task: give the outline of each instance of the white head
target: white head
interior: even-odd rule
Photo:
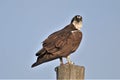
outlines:
[[[76,29],[80,30],[82,27],[82,16],[78,15],[77,15],[75,16],[74,16],[72,20],[71,19],[71,23],[75,26]]]

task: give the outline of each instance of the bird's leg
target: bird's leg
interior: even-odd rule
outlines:
[[[66,59],[67,59],[67,63],[70,64],[75,64],[70,60],[70,56],[67,56]]]
[[[60,59],[60,65],[63,65],[63,60],[61,56]]]

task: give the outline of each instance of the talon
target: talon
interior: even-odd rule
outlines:
[[[65,63],[67,64],[74,64],[74,62],[70,61],[70,62]]]
[[[74,62],[70,61],[69,64],[74,64]]]
[[[67,63],[65,64],[75,64],[70,60],[70,56],[67,56],[66,60],[67,58]]]

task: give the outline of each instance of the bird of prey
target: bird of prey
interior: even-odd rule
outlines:
[[[82,32],[80,30],[82,26],[82,16],[78,15],[77,15],[73,17],[70,23],[71,24],[69,24],[62,29],[53,33],[46,38],[43,42],[42,47],[43,45],[42,49],[41,49],[36,53],[37,59],[37,61],[30,67],[34,67],[39,65],[45,62],[46,62],[59,58],[60,60],[60,64],[63,64],[63,60],[62,59],[63,57],[67,59],[67,63],[72,64],[73,64],[71,60],[70,59],[70,54],[74,52],[75,52],[79,45],[81,41],[82,37]]]

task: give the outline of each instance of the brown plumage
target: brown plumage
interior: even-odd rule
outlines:
[[[37,55],[35,56],[38,56],[37,61],[31,66],[34,67],[45,62],[47,62],[55,59],[69,56],[69,55],[75,51],[78,47],[81,41],[82,37],[82,32],[77,28],[80,28],[81,27],[82,17],[78,15],[77,15],[72,19],[71,23],[64,28],[60,30],[55,32],[49,36],[48,37],[48,38],[43,41],[43,48],[35,54]]]

